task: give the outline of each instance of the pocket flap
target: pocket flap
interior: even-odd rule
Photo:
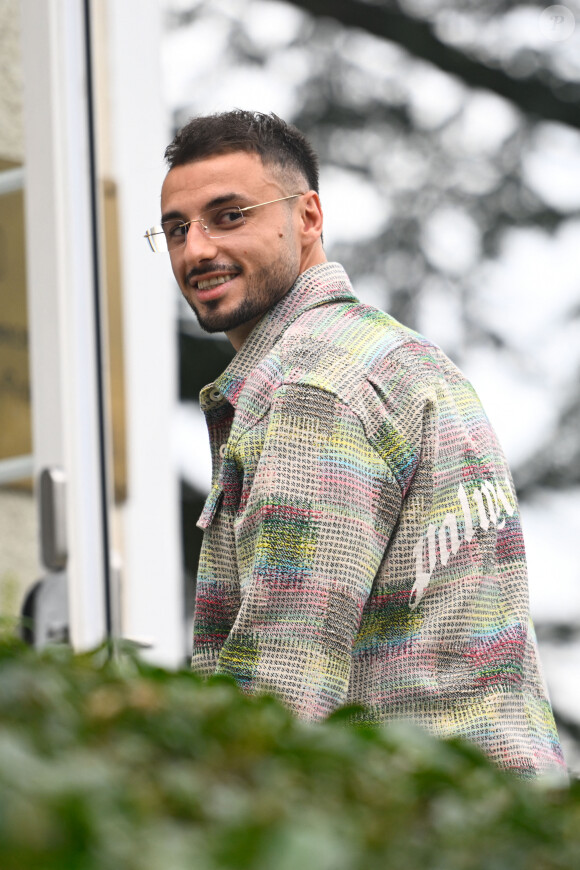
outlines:
[[[201,514],[196,524],[200,529],[206,529],[210,526],[214,519],[220,506],[223,494],[223,487],[219,484],[214,484],[211,489],[209,494],[206,500]]]

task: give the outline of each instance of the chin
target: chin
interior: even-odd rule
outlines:
[[[265,312],[257,309],[245,300],[233,311],[226,312],[213,311],[199,312],[190,302],[190,305],[194,312],[201,328],[206,332],[211,334],[221,332],[229,332],[253,321],[257,321]]]

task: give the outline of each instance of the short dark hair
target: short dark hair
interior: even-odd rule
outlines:
[[[258,154],[265,165],[277,165],[283,175],[297,172],[304,176],[310,189],[319,191],[319,168],[317,155],[305,136],[294,126],[287,123],[273,113],[265,114],[258,112],[236,109],[231,111],[193,118],[178,132],[166,150],[164,155],[170,169],[211,156],[238,151],[244,151]]]

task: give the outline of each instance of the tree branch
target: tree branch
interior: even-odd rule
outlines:
[[[349,27],[360,28],[376,36],[395,42],[412,54],[463,80],[468,86],[490,90],[509,100],[527,114],[541,119],[560,122],[580,129],[580,114],[577,95],[578,89],[575,84],[560,82],[560,89],[565,90],[573,99],[563,100],[554,89],[543,82],[538,74],[532,75],[525,79],[514,79],[501,70],[493,68],[466,55],[462,52],[441,42],[435,35],[430,24],[405,15],[400,11],[355,0],[287,0],[292,4],[317,17],[330,17]]]

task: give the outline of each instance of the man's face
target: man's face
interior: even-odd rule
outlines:
[[[183,295],[195,313],[203,329],[209,332],[225,331],[235,347],[239,347],[261,316],[288,292],[303,268],[300,199],[296,198],[244,212],[245,224],[217,238],[211,238],[202,231],[198,223],[191,224],[184,244],[171,251],[172,268]],[[173,168],[166,176],[161,195],[162,219],[175,218],[185,221],[194,219],[217,204],[244,207],[270,201],[302,191],[284,189],[272,171],[263,165],[259,155],[243,152],[234,152],[215,156]]]

